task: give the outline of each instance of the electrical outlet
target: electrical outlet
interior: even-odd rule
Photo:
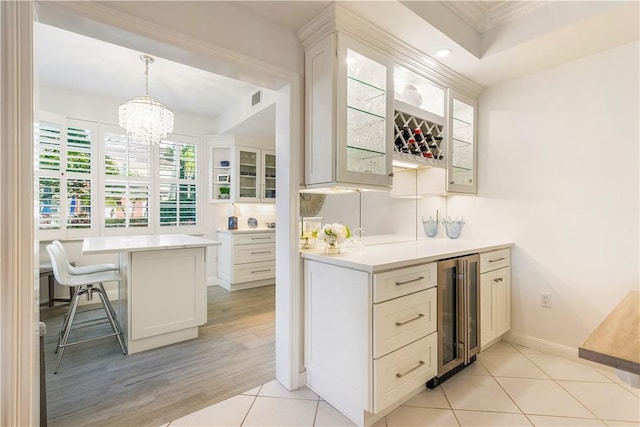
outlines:
[[[551,296],[550,292],[541,292],[541,306],[547,308],[551,308]]]

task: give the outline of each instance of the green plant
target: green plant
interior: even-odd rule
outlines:
[[[224,195],[228,195],[230,192],[230,188],[228,187],[220,187],[219,189],[219,193]]]

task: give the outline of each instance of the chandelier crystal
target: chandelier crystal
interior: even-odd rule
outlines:
[[[145,95],[136,97],[120,105],[119,110],[119,125],[125,129],[130,137],[140,143],[147,144],[158,144],[162,138],[166,138],[167,134],[173,131],[174,125],[174,113],[162,103],[149,95],[148,82],[149,64],[154,62],[154,58],[147,55],[141,55],[140,58],[145,64]]]

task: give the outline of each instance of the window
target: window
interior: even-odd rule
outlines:
[[[104,134],[104,193],[104,228],[149,227],[149,197],[151,181],[151,147],[128,139],[125,135],[107,130]]]
[[[197,222],[197,144],[185,139],[181,141],[162,141],[159,146],[160,209],[159,216],[161,227],[174,226],[194,226]]]
[[[37,155],[37,181],[40,233],[42,238],[65,238],[104,234],[143,234],[175,231],[198,232],[199,198],[199,138],[181,135],[171,135],[169,139],[156,146],[143,145],[129,139],[120,127],[64,118],[41,112],[42,120],[39,125]]]
[[[95,127],[92,123],[69,120],[64,127],[48,121],[40,122],[38,136],[39,148],[37,152],[39,172],[37,180],[38,196],[39,228],[43,230],[82,230],[91,229],[93,225],[93,201],[92,192],[95,182],[95,174],[92,138],[95,134]]]

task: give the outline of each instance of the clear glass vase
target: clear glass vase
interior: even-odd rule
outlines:
[[[341,246],[337,239],[327,239],[326,242],[325,250],[326,254],[339,254],[341,251]]]

